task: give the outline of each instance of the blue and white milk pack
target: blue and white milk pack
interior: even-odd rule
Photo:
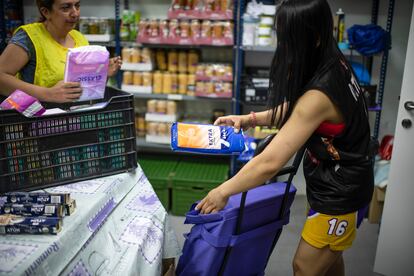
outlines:
[[[237,154],[243,152],[245,149],[244,136],[242,132],[236,133],[234,132],[234,128],[230,126],[219,126],[203,124],[181,123],[173,123],[171,130],[171,146],[173,151],[181,151],[197,153],[214,154]]]

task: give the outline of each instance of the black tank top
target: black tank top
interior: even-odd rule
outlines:
[[[342,113],[344,120],[344,124],[337,127],[321,126],[309,139],[306,144],[307,152],[304,159],[304,174],[306,181],[307,198],[312,209],[318,212],[331,215],[339,215],[353,212],[367,205],[371,198],[373,190],[373,176],[372,157],[370,153],[370,130],[366,105],[359,85],[351,69],[345,61],[338,59],[329,62],[319,70],[306,87],[305,91],[316,89],[326,94]],[[335,131],[322,131],[328,129]],[[339,135],[336,130],[340,129]]]

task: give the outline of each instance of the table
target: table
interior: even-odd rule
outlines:
[[[77,208],[73,215],[63,218],[63,230],[57,235],[10,235],[0,236],[0,275],[161,275],[162,260],[179,256],[181,252],[177,239],[168,219],[168,215],[158,199],[152,187],[139,166],[134,173],[126,173],[45,189],[49,192],[61,192],[70,193],[72,198],[76,200]]]

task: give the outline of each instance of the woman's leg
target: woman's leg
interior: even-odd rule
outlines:
[[[293,270],[295,276],[318,276],[325,275],[338,261],[338,259],[342,258],[342,251],[333,251],[327,246],[320,249],[312,246],[305,241],[306,240],[301,239],[294,258],[293,263]],[[339,259],[339,266],[341,261]],[[340,273],[335,275],[341,275]],[[342,264],[343,267],[343,261]]]
[[[326,274],[326,276],[344,276],[345,274],[344,263],[342,253],[341,256],[337,258],[337,260],[329,269]]]

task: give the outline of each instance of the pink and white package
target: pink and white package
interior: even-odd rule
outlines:
[[[106,84],[108,71],[109,57],[109,53],[105,47],[95,45],[91,46],[85,46],[69,49],[67,55],[64,79],[65,82],[81,82],[82,94],[78,101],[84,101],[104,98]]]
[[[22,114],[27,117],[40,116],[46,111],[37,99],[31,96],[20,90],[16,90],[6,98],[0,105],[0,110],[2,109],[4,110],[15,109]]]

